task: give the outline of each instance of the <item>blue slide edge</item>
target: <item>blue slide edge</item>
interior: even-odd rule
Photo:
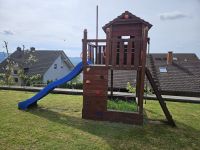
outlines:
[[[64,77],[60,79],[50,83],[39,92],[37,94],[30,98],[24,101],[18,103],[18,108],[22,110],[27,110],[29,106],[30,106],[34,104],[49,93],[50,92],[59,85],[60,85],[69,81],[70,81],[82,72],[83,67],[83,63],[81,62],[78,64],[77,64],[75,68],[68,74]],[[91,61],[87,61],[87,64],[91,64]]]

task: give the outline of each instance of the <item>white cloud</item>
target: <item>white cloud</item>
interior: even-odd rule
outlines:
[[[200,39],[199,28],[200,24],[199,11],[199,2],[195,0],[190,1],[186,0],[178,0],[174,1],[172,0],[166,1],[154,0],[154,3],[148,0],[127,0],[126,2],[122,0],[89,0],[85,1],[81,0],[47,0],[43,1],[39,0],[30,1],[26,0],[0,0],[0,49],[2,41],[8,41],[10,50],[13,52],[17,46],[25,45],[28,48],[33,46],[37,49],[39,48],[50,49],[61,49],[66,50],[66,53],[70,56],[79,56],[82,48],[82,44],[81,40],[83,36],[83,31],[86,27],[88,31],[88,38],[95,38],[95,29],[96,5],[99,4],[99,38],[105,38],[105,34],[101,28],[104,25],[122,13],[127,10],[147,21],[153,24],[153,26],[149,33],[151,40],[151,50],[157,50],[166,49],[170,49],[172,45],[177,45],[171,42],[177,39],[184,42],[189,40],[188,44],[183,47],[186,50],[192,50],[195,52],[200,54],[196,49],[199,49],[199,45],[195,44],[197,42],[190,43],[195,39]],[[188,21],[184,20],[179,18],[189,17],[191,13],[193,18]],[[169,12],[158,15],[164,20],[162,20],[157,16],[158,12]],[[181,19],[177,21],[162,21],[169,19],[177,19]],[[179,10],[179,12],[171,12],[171,10]],[[6,30],[11,32],[4,32]]]
[[[2,30],[4,31],[0,31],[1,34],[6,35],[15,35],[13,34],[15,33],[10,30]]]
[[[160,14],[159,16],[161,20],[174,20],[184,18],[189,18],[190,16],[191,15],[178,11],[174,11],[172,12],[168,12]]]

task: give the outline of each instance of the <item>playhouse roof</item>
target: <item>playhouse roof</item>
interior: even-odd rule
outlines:
[[[106,29],[110,27],[111,25],[116,24],[125,24],[129,23],[131,24],[136,23],[140,23],[144,24],[149,27],[149,29],[153,26],[148,22],[134,15],[128,11],[126,11],[119,16],[103,26],[102,29],[103,27],[104,32],[106,32]],[[128,17],[126,20],[125,15],[128,15]]]

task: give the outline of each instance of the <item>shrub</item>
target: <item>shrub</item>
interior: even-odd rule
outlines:
[[[59,86],[59,88],[63,88],[76,89],[83,89],[83,83],[79,82],[80,83],[66,83]]]
[[[127,89],[129,93],[136,93],[136,88],[132,86],[131,85],[129,81],[127,84],[126,90]]]
[[[128,82],[127,85],[126,89],[127,89],[129,93],[136,93],[136,87],[131,86],[130,82]],[[151,88],[147,87],[148,88],[144,88],[144,93],[147,94],[152,94],[152,92]]]

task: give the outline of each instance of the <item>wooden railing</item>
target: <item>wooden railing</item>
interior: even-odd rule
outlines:
[[[99,64],[104,65],[110,66],[114,69],[132,69],[138,67],[139,63],[140,56],[139,52],[140,48],[140,43],[139,39],[135,38],[125,39],[111,38],[107,35],[107,39],[87,39],[87,31],[84,31],[83,48],[83,62],[86,62],[87,59],[91,60],[94,63],[92,64],[101,65]]]
[[[97,45],[97,46],[93,44],[89,43],[87,44],[88,50],[87,49],[88,53],[87,51],[88,57],[88,59],[92,61],[94,65],[95,64],[105,64],[105,51],[106,45]]]
[[[122,68],[126,69],[136,67],[134,66],[138,66],[138,62],[139,56],[138,51],[139,47],[138,42],[136,39],[132,38],[133,39],[111,39],[111,41],[110,64],[115,68]]]

